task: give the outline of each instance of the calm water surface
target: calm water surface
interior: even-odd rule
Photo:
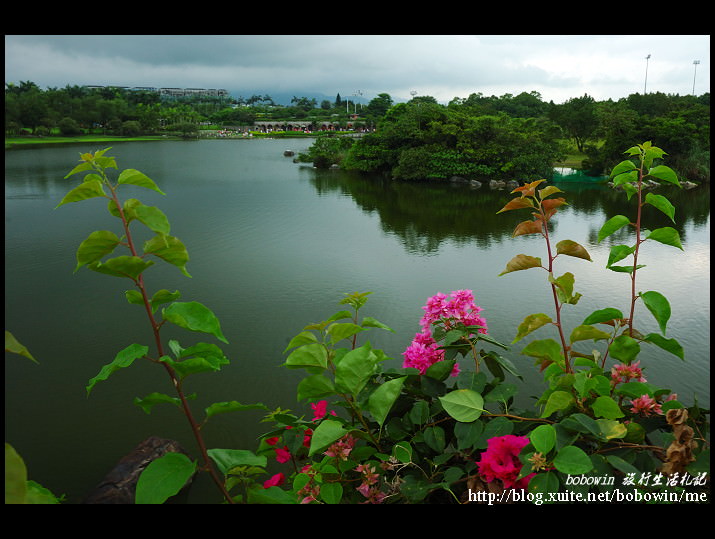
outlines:
[[[161,208],[190,253],[189,280],[171,265],[157,264],[145,273],[149,289],[180,289],[183,301],[200,300],[217,314],[230,344],[222,347],[232,362],[219,373],[196,376],[186,383],[198,395],[194,408],[199,417],[211,402],[233,400],[307,412],[294,397],[301,373],[280,368],[286,343],[308,323],[323,320],[341,308],[337,302],[349,291],[373,291],[364,313],[389,324],[397,333],[371,331],[369,339],[393,358],[389,366],[400,367],[402,353],[416,331],[426,298],[438,292],[472,288],[494,338],[509,343],[526,314],[554,311],[544,272],[534,269],[496,277],[516,253],[545,257],[543,242],[532,236],[511,238],[514,225],[528,216],[516,212],[494,215],[511,197],[508,192],[458,185],[396,183],[334,171],[319,172],[283,156],[284,149],[305,150],[313,141],[299,139],[138,143],[117,144],[111,151],[121,168],[137,168],[155,180],[167,197],[130,185],[124,195]],[[134,342],[152,343],[144,312],[123,299],[130,282],[83,270],[73,275],[76,247],[95,229],[117,230],[117,222],[98,199],[53,209],[75,181],[62,179],[77,162],[79,153],[100,148],[67,146],[6,151],[5,224],[5,324],[33,353],[40,365],[6,353],[6,438],[25,458],[31,478],[78,504],[122,456],[151,434],[176,439],[193,452],[194,444],[184,420],[173,407],[158,406],[147,416],[131,400],[155,391],[172,393],[164,371],[138,362],[97,385],[88,399],[84,385],[120,350]],[[648,266],[638,273],[638,290],[658,290],[669,298],[673,310],[667,336],[677,338],[686,349],[686,362],[651,346],[640,355],[650,382],[673,388],[684,402],[709,406],[710,230],[709,188],[669,192],[685,251],[648,241],[640,259]],[[595,237],[604,220],[618,213],[632,215],[632,206],[608,188],[564,182],[568,205],[556,216],[553,238],[577,240],[590,252],[593,262],[567,257],[557,259],[557,275],[572,271],[582,298],[577,305],[564,307],[566,327],[575,327],[593,310],[612,306],[627,312],[630,280],[605,268],[610,242],[627,243],[632,238],[616,235],[599,246]],[[209,447],[256,449],[255,438],[266,430],[257,411],[213,417],[205,432]],[[519,392],[525,403],[540,390],[540,380],[529,359],[518,353],[529,337],[506,353],[526,377]],[[211,503],[219,500],[202,478],[190,492],[191,503]],[[165,327],[167,337],[176,337],[185,347],[206,337]],[[642,331],[657,331],[656,323],[641,304],[636,314]],[[651,210],[645,218],[652,228],[671,224],[663,215]],[[532,338],[554,337],[543,327]]]

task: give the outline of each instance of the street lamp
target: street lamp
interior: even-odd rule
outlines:
[[[693,95],[695,95],[695,80],[697,68],[697,66],[700,62],[699,60],[695,60],[693,61],[694,69],[693,88]]]
[[[647,54],[649,55],[646,58],[646,66],[645,77],[644,90],[644,94],[648,93],[647,92],[646,90],[647,88],[647,82],[648,66],[648,62],[651,56],[651,54]]]

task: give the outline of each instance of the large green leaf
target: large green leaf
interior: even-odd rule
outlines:
[[[158,234],[144,243],[143,249],[145,254],[152,254],[179,268],[186,277],[192,277],[185,268],[186,264],[189,260],[189,256],[186,247],[178,238],[162,234]]]
[[[385,382],[378,387],[370,396],[368,403],[368,409],[380,426],[382,426],[390,410],[399,396],[404,383],[407,377],[399,377]]]
[[[656,333],[650,333],[645,336],[645,341],[654,344],[662,349],[674,354],[682,360],[684,360],[684,352],[683,348],[676,339],[668,339]]]
[[[89,380],[86,390],[88,395],[97,382],[106,380],[111,375],[118,370],[124,368],[128,367],[137,359],[145,356],[148,351],[148,347],[143,345],[133,344],[127,347],[118,353],[112,362],[104,366],[96,376]]]
[[[553,426],[546,424],[537,427],[529,434],[529,438],[536,451],[546,455],[555,445],[556,441],[556,432]]]
[[[199,302],[191,301],[193,302],[177,302],[173,303],[161,311],[164,319],[178,326],[191,331],[208,333],[213,335],[222,342],[229,343],[221,331],[219,320],[212,311]]]
[[[595,416],[613,420],[624,416],[624,414],[616,402],[610,396],[600,396],[593,402],[592,407]]]
[[[118,179],[118,184],[129,184],[151,189],[163,195],[166,194],[159,189],[155,182],[139,171],[134,169],[126,169],[121,172]]]
[[[355,396],[364,388],[372,375],[376,372],[377,358],[373,352],[369,344],[364,345],[351,351],[344,355],[337,365],[335,371],[335,383],[338,390],[348,392]]]
[[[671,227],[663,227],[651,231],[646,238],[652,240],[684,250],[681,243],[680,236],[677,230]]]
[[[597,240],[599,243],[604,239],[612,234],[618,230],[630,224],[630,220],[628,217],[621,215],[617,215],[607,220],[599,231]]]
[[[328,365],[327,360],[327,352],[325,346],[320,343],[316,342],[298,347],[286,358],[284,365],[289,368],[304,368],[308,369],[315,368],[319,368],[326,369]]]
[[[607,267],[611,267],[615,263],[631,255],[635,250],[635,246],[619,245],[614,245],[610,247],[609,257],[607,263]]]
[[[469,423],[479,418],[484,411],[484,401],[482,396],[478,393],[469,389],[457,389],[439,398],[446,412],[457,421]]]
[[[581,325],[574,328],[570,336],[570,343],[586,340],[598,340],[609,339],[610,335],[590,325]]]
[[[671,308],[667,299],[661,294],[655,291],[648,291],[650,292],[640,293],[641,298],[648,309],[652,314],[658,323],[662,333],[665,335],[667,323],[671,315]]]
[[[257,455],[248,450],[238,449],[224,449],[214,448],[207,451],[208,455],[216,464],[222,474],[226,475],[235,467],[243,466],[265,468],[267,465],[267,457],[264,455]]]
[[[5,445],[5,504],[25,504],[27,493],[27,470],[24,461],[13,447],[6,442]]]
[[[653,194],[654,193],[647,193],[645,198],[645,202],[653,206],[658,209],[670,218],[674,223],[675,208],[665,196]]]
[[[570,475],[578,475],[587,473],[593,469],[593,463],[586,453],[578,447],[570,445],[560,449],[553,462],[556,469],[560,472]]]
[[[649,169],[648,175],[652,176],[660,180],[668,182],[680,186],[679,179],[678,181],[677,175],[672,169],[664,165],[660,165]]]
[[[231,412],[257,409],[262,410],[269,410],[266,406],[261,403],[243,404],[237,401],[228,401],[224,402],[220,402],[214,403],[205,409],[206,419],[219,414]]]
[[[159,208],[138,204],[133,208],[135,217],[146,226],[153,231],[159,234],[169,235],[170,229],[170,225],[167,217]]]
[[[67,203],[80,201],[97,197],[107,197],[107,196],[103,189],[103,183],[99,180],[92,180],[84,182],[67,193],[60,203],[55,208],[55,209]]]
[[[623,319],[623,314],[620,310],[613,308],[605,308],[593,312],[581,323],[585,325],[590,325],[598,323],[603,323],[608,322],[614,320]]]
[[[114,250],[121,240],[112,231],[93,231],[79,246],[76,254],[77,264],[74,272],[78,271],[83,265],[92,263],[99,260]]]
[[[640,346],[638,342],[628,335],[622,334],[614,339],[610,346],[609,351],[612,357],[628,364],[637,356],[640,351]]]
[[[327,419],[322,421],[314,431],[310,441],[309,456],[310,456],[326,448],[330,445],[344,436],[348,431],[341,422],[334,420]]]
[[[332,381],[321,373],[303,378],[299,383],[297,389],[297,399],[300,401],[305,399],[309,400],[317,400],[335,394],[335,387]]]
[[[542,418],[546,418],[558,411],[566,409],[570,407],[574,403],[574,399],[573,395],[565,391],[558,390],[552,392],[548,397],[545,408],[540,417]]]
[[[122,278],[128,278],[136,281],[141,273],[154,264],[154,261],[145,261],[141,258],[136,256],[118,256],[107,260],[104,262],[97,261],[87,264],[88,268],[99,273]]]

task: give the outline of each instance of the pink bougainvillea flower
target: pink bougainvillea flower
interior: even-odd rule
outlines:
[[[263,485],[265,490],[266,489],[272,486],[278,486],[282,485],[285,481],[285,477],[283,473],[278,473],[273,476],[269,479],[265,481]]]
[[[646,382],[646,380],[643,376],[642,370],[639,366],[639,360],[629,365],[623,364],[614,365],[611,370],[611,381],[614,386],[620,383],[624,383],[633,381]]]
[[[324,453],[326,455],[332,457],[339,458],[342,460],[347,460],[357,440],[350,435],[347,434],[331,445]]]
[[[423,308],[424,314],[420,320],[421,332],[416,334],[412,342],[403,353],[403,368],[417,368],[422,375],[430,366],[444,359],[444,351],[439,349],[439,345],[432,337],[432,325],[439,322],[443,323],[446,329],[461,324],[468,326],[480,326],[478,333],[487,334],[486,320],[479,314],[483,309],[475,304],[472,290],[458,290],[453,292],[448,296],[442,293],[438,293],[427,299],[426,304]],[[459,372],[459,367],[456,363],[451,375],[456,376]]]
[[[278,442],[280,438],[278,437],[273,437],[265,439],[265,442],[269,445],[274,446]]]
[[[489,438],[487,450],[481,454],[481,460],[477,462],[479,473],[486,482],[491,482],[495,480],[501,480],[505,489],[513,488],[518,489],[526,489],[529,481],[534,474],[530,474],[522,479],[516,480],[523,466],[518,456],[524,446],[529,445],[529,440],[526,436],[504,435],[504,436]]]
[[[661,404],[651,397],[647,395],[642,395],[642,396],[632,400],[631,403],[631,412],[645,416],[662,414]]]
[[[313,432],[312,429],[306,429],[305,432],[302,445],[305,447],[310,447],[310,443]]]
[[[274,449],[276,454],[276,458],[277,462],[282,463],[288,462],[291,458],[291,455],[289,451],[287,445],[282,448],[275,447]]]

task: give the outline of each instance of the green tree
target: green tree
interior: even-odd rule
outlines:
[[[554,105],[549,115],[576,143],[579,152],[583,152],[586,142],[594,137],[599,124],[598,117],[596,111],[596,101],[586,94],[583,97],[570,99],[563,104],[559,105]]]

